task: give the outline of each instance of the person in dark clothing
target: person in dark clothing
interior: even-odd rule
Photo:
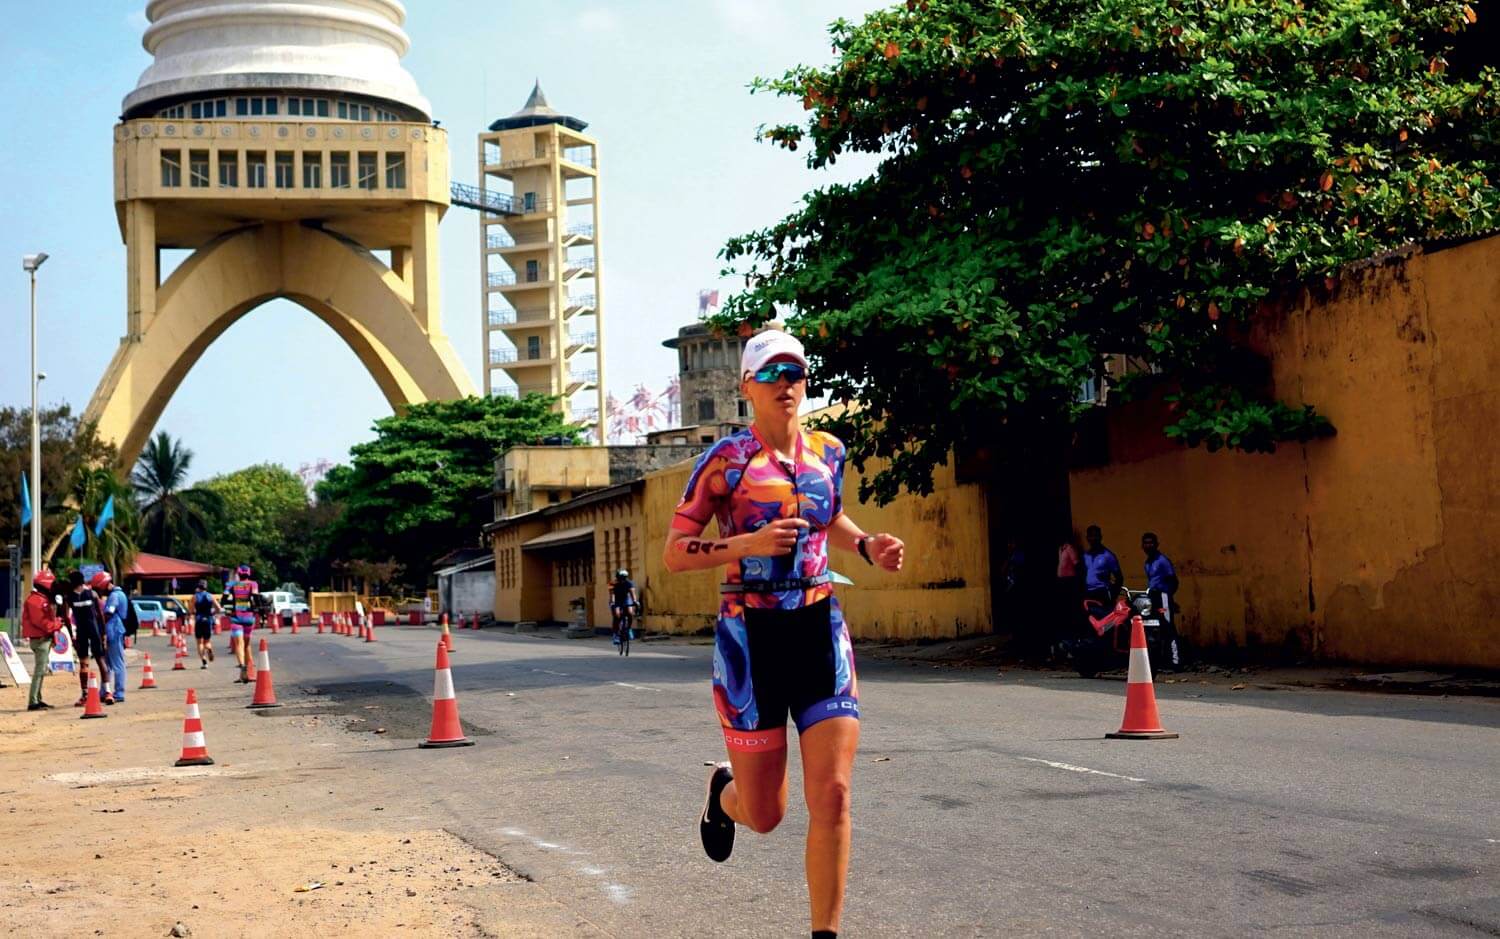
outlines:
[[[92,658],[99,671],[104,704],[111,705],[115,702],[110,687],[110,671],[107,664],[105,637],[103,627],[103,616],[98,595],[85,582],[82,572],[75,570],[68,575],[72,590],[68,597],[68,606],[72,627],[74,647],[80,664],[79,675],[81,694],[75,706],[82,707],[86,701],[87,689],[87,661]]]
[[[195,637],[200,658],[201,668],[205,669],[214,658],[214,652],[212,647],[213,625],[214,619],[221,611],[221,607],[213,595],[207,590],[207,580],[199,580],[193,600]]]

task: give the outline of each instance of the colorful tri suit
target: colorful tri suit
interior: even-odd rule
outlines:
[[[720,440],[698,460],[674,517],[672,528],[696,538],[711,519],[716,520],[720,539],[752,532],[779,518],[801,518],[808,522],[791,553],[775,557],[748,557],[725,565],[725,584],[715,635],[712,695],[731,750],[775,750],[786,746],[785,725],[789,715],[800,731],[830,717],[858,717],[857,686],[851,641],[830,582],[826,529],[842,514],[841,494],[846,449],[836,437],[820,431],[801,431],[793,464],[779,460],[752,427]],[[773,583],[775,589],[734,591],[732,586]]]

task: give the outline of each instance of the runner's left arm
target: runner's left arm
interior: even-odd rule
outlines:
[[[899,538],[888,533],[867,534],[845,513],[841,513],[828,528],[829,543],[834,547],[857,554],[860,540],[870,538],[866,548],[870,560],[883,569],[892,572],[900,570],[904,561],[904,542]]]

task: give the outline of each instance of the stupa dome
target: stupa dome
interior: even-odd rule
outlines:
[[[400,0],[150,0],[145,11],[150,24],[143,36],[143,45],[156,61],[142,73],[136,88],[122,101],[125,118],[148,114],[165,105],[207,94],[297,91],[353,95],[388,103],[407,120],[431,120],[430,105],[400,61],[411,45],[402,27],[407,13]]]

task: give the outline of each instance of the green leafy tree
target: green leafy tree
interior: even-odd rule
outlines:
[[[100,439],[93,424],[82,422],[67,405],[40,409],[39,419],[42,478],[41,485],[42,539],[45,554],[77,517],[79,508],[74,500],[75,474],[85,470],[113,466],[117,456],[116,448]],[[30,409],[0,408],[0,543],[22,543],[19,520],[21,472],[30,476]],[[30,480],[33,497],[38,493],[37,480]]]
[[[212,540],[204,549],[205,560],[231,569],[241,563],[248,563],[255,570],[257,582],[275,585],[281,577],[294,576],[299,567],[304,567],[309,544],[296,538],[294,528],[298,520],[308,509],[308,495],[300,477],[284,467],[273,464],[258,464],[205,480],[198,487],[219,498],[222,509]]]
[[[717,325],[745,330],[784,311],[815,359],[817,381],[835,401],[860,402],[835,422],[859,464],[872,455],[889,460],[860,493],[888,501],[902,488],[930,492],[933,469],[953,450],[1026,453],[1081,415],[1078,391],[1087,382],[1117,379],[1105,362],[1118,355],[1171,394],[1176,416],[1166,433],[1188,444],[1262,451],[1331,430],[1310,404],[1273,400],[1264,362],[1248,351],[1248,328],[1262,304],[1295,287],[1335,291],[1342,264],[1418,240],[1479,233],[1496,224],[1497,194],[1492,182],[1500,139],[1493,50],[1471,42],[1451,52],[1489,2],[1452,0],[915,0],[830,28],[836,60],[825,67],[800,67],[755,87],[801,100],[807,122],[763,129],[763,136],[822,168],[851,153],[880,159],[868,177],[808,193],[799,209],[773,226],[729,241],[722,255],[747,288],[728,303]]]
[[[174,440],[166,431],[161,431],[149,441],[137,462],[131,478],[139,511],[144,548],[152,552],[170,556],[190,554],[210,538],[224,511],[223,498],[211,490],[186,485],[194,454],[178,440]]]
[[[578,431],[553,410],[554,399],[530,394],[524,398],[474,397],[415,405],[398,415],[375,421],[375,439],[352,447],[350,465],[335,467],[316,487],[318,502],[336,509],[338,518],[325,530],[323,545],[329,556],[349,561],[396,561],[408,586],[425,586],[432,560],[455,547],[475,543],[481,524],[491,520],[490,502],[484,497],[492,490],[495,459],[507,447],[553,437],[576,444]]]

